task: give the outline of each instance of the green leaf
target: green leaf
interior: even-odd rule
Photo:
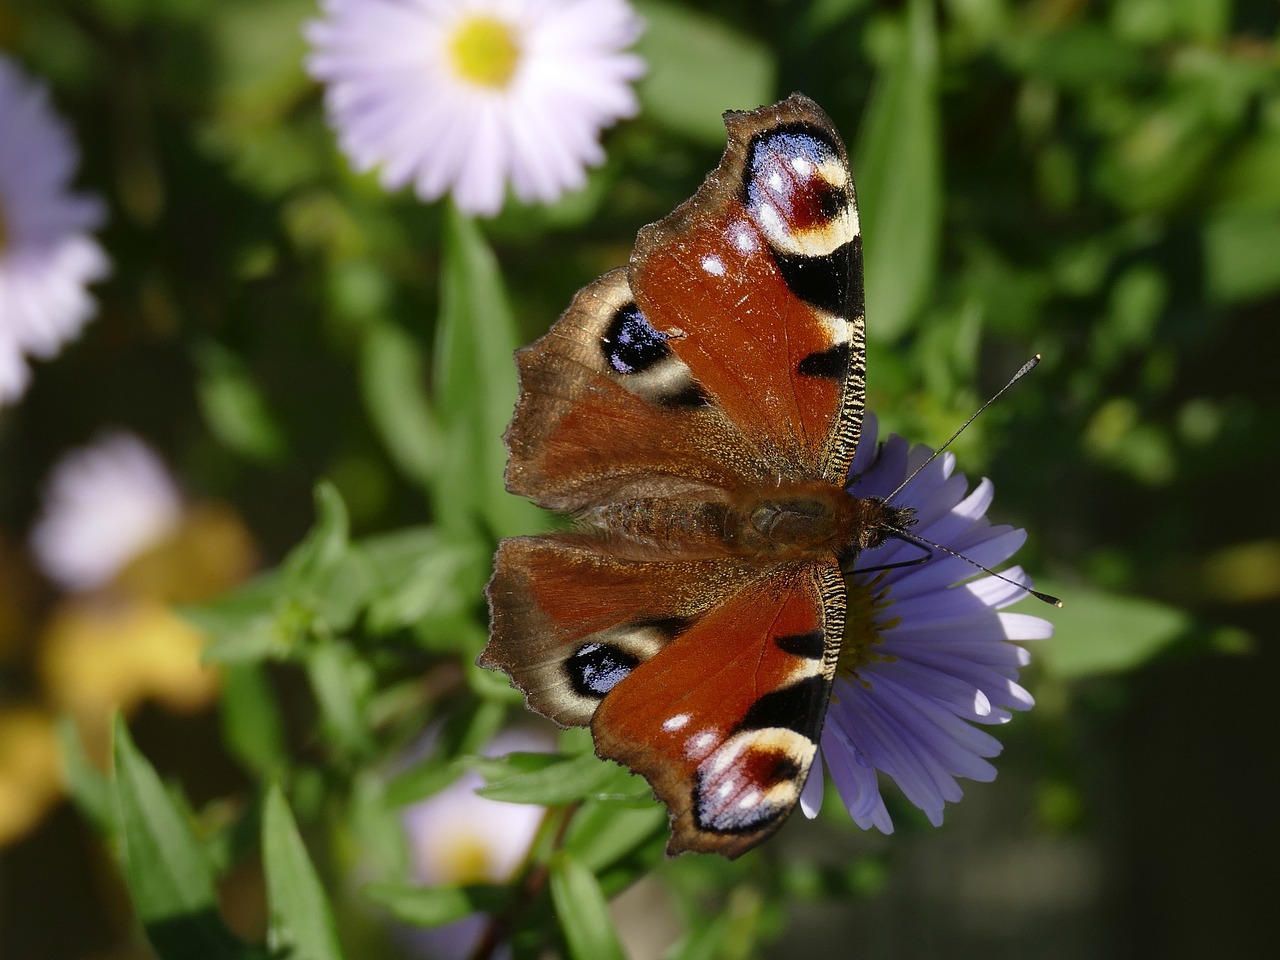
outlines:
[[[292,590],[321,592],[328,587],[330,579],[339,567],[348,549],[349,523],[346,509],[340,494],[334,485],[326,480],[315,486],[316,521],[302,542],[291,551],[282,565],[290,579]]]
[[[346,643],[325,642],[309,650],[306,660],[308,676],[320,709],[322,728],[327,739],[343,752],[349,754],[365,754],[372,746],[372,736],[365,723],[365,708],[373,683],[372,666]]]
[[[1071,586],[1036,583],[1038,587],[1064,599],[1064,607],[1048,614],[1054,625],[1054,637],[1031,648],[1036,660],[1042,662],[1049,673],[1065,679],[1124,672],[1135,669],[1163,654],[1188,644],[1207,649],[1238,649],[1238,632],[1204,627],[1185,611],[1153,601]]]
[[[435,415],[425,391],[426,368],[422,352],[415,340],[393,323],[372,323],[364,337],[360,360],[360,383],[365,406],[388,454],[399,470],[408,478],[427,487],[433,483],[439,470],[446,465],[443,441]]]
[[[565,848],[570,850],[589,868],[597,872],[604,870],[653,840],[654,836],[665,835],[668,819],[667,810],[650,798],[645,806],[633,807],[607,801],[590,801],[575,813],[565,839]]]
[[[502,704],[488,700],[474,700],[469,706],[450,715],[430,756],[398,775],[386,785],[386,801],[390,806],[400,807],[434,794],[450,784],[466,769],[484,770],[489,758],[476,759],[473,755],[479,753],[497,734],[506,715],[506,709]],[[510,776],[512,765],[496,765],[486,769]],[[540,760],[547,755],[527,754]]]
[[[509,753],[496,756],[478,755],[467,757],[467,768],[476,772],[489,781],[496,781],[543,771],[555,766],[563,764],[575,758],[556,753],[544,752],[513,751]]]
[[[1221,304],[1232,304],[1261,299],[1280,289],[1280,256],[1275,255],[1280,248],[1280,211],[1254,208],[1233,208],[1210,217],[1205,229],[1204,250],[1206,283],[1211,299]]]
[[[365,897],[386,908],[399,920],[422,927],[436,927],[457,921],[473,914],[494,911],[503,905],[508,895],[505,887],[489,885],[414,887],[397,884],[373,884],[362,889]]]
[[[722,913],[712,918],[699,917],[697,925],[688,931],[684,937],[674,946],[668,955],[669,960],[714,960],[725,955],[724,946],[728,939],[729,927],[734,918],[729,914]]]
[[[710,145],[722,146],[726,136],[721,114],[728,109],[750,109],[775,100],[776,67],[772,50],[766,45],[732,28],[722,18],[713,18],[680,6],[650,0],[635,4],[647,25],[636,51],[648,62],[648,70],[636,87],[644,114],[674,131]]]
[[[272,950],[293,960],[340,960],[343,956],[330,907],[285,798],[278,785],[272,785],[266,796],[262,827],[262,843],[270,921],[268,943]]]
[[[386,785],[386,800],[389,805],[398,807],[414,803],[438,793],[456,780],[469,767],[463,759],[441,760],[434,758],[416,765],[397,776]]]
[[[352,779],[348,798],[345,803],[344,849],[360,851],[360,869],[364,878],[404,877],[416,852],[407,844],[402,811],[387,799],[386,771],[375,765],[360,769]]]
[[[317,520],[304,541],[292,550],[282,565],[288,578],[290,597],[306,609],[332,633],[349,629],[375,590],[374,570],[361,550],[350,548],[348,515],[340,494],[332,483],[323,480],[315,489]]]
[[[607,902],[593,873],[566,851],[561,850],[553,858],[550,865],[550,885],[552,899],[558,922],[569,948],[570,955],[577,960],[626,960],[609,914]]]
[[[591,755],[557,761],[543,767],[492,781],[478,791],[479,795],[490,799],[511,802],[546,805],[559,805],[581,800],[597,792],[613,779],[616,767]],[[537,754],[513,754],[504,759],[510,762],[512,757],[537,757]]]
[[[414,537],[411,551],[398,552],[394,563],[370,556],[381,584],[369,607],[367,623],[373,633],[386,633],[434,619],[446,621],[462,616],[471,618],[490,568],[490,546],[480,544],[473,535],[459,536],[433,530],[423,532]]]
[[[542,523],[537,508],[506,491],[504,483],[506,452],[502,438],[514,409],[517,391],[513,353],[517,343],[511,306],[495,256],[472,219],[451,207],[446,221],[440,315],[436,353],[437,397],[444,434],[443,469],[436,472],[436,500],[440,525],[453,530],[465,529],[479,516],[494,534],[505,536],[537,530]]]
[[[57,721],[56,731],[66,787],[75,805],[87,819],[91,821],[104,837],[114,836],[117,828],[112,785],[89,759],[86,753],[74,719],[64,716]]]
[[[196,391],[202,414],[212,434],[228,448],[251,459],[272,463],[279,462],[287,452],[285,434],[268,408],[266,400],[242,363],[233,353],[218,345],[210,343],[197,350],[195,358],[199,369]]]
[[[114,782],[125,878],[136,910],[154,948],[163,960],[204,960],[208,958],[239,958],[247,955],[245,947],[230,933],[218,915],[212,868],[188,821],[167,793],[155,771],[132,742],[123,719],[117,716],[115,725]]]
[[[278,776],[287,762],[283,724],[276,696],[261,667],[255,664],[241,663],[227,665],[224,670],[223,690],[219,705],[220,724],[224,743],[249,771],[264,777]]]
[[[1029,75],[1071,88],[1084,88],[1119,85],[1140,76],[1149,67],[1140,48],[1124,40],[1104,25],[1085,22],[1055,30],[1029,31],[1010,37],[1009,49],[1014,66]]]
[[[221,663],[252,662],[271,657],[282,657],[287,653],[292,636],[277,623],[276,609],[287,596],[287,581],[278,569],[259,576],[243,586],[214,600],[198,605],[179,606],[180,615],[213,639],[203,652],[203,659]]]
[[[307,0],[279,0],[268,4],[219,4],[202,8],[214,14],[203,28],[213,59],[208,82],[215,85],[223,123],[231,127],[261,129],[279,123],[286,112],[313,88],[302,66],[306,47],[300,24],[315,12],[315,5]]]
[[[942,215],[942,182],[937,83],[937,41],[932,0],[909,0],[903,37],[897,55],[877,81],[866,111],[855,173],[863,237],[868,336],[891,341],[902,335],[932,290],[937,267]]]

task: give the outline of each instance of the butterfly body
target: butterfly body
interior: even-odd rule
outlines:
[[[910,511],[886,506],[880,499],[852,497],[841,487],[821,481],[781,481],[770,489],[737,491],[723,500],[641,497],[590,508],[575,515],[582,527],[596,530],[612,542],[614,551],[659,551],[665,556],[691,559],[719,555],[745,556],[781,563],[823,559],[833,554],[845,565],[855,559],[860,551],[878,545],[886,525],[899,529],[911,523]]]
[[[860,235],[854,191],[844,147],[830,120],[812,100],[795,95],[771,107],[725,115],[730,139],[723,159],[696,194],[662,221],[641,229],[629,263],[584,287],[545,337],[516,354],[521,392],[508,434],[508,489],[576,519],[576,531],[502,541],[487,591],[491,610],[490,642],[478,662],[508,672],[534,709],[563,725],[591,725],[597,752],[644,776],[672,813],[671,853],[697,849],[736,857],[775,831],[795,806],[813,761],[844,637],[847,576],[861,551],[914,522],[910,510],[846,493],[848,468],[858,441],[864,394],[864,330]]]

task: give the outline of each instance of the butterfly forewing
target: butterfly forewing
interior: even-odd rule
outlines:
[[[643,321],[623,270],[612,271],[584,288],[546,336],[517,354],[521,393],[506,438],[510,454],[507,476],[508,488],[548,508],[567,512],[634,497],[684,490],[729,489],[767,477],[762,456],[718,407],[706,403],[689,368]]]
[[[715,402],[771,462],[776,474],[842,480],[855,446],[862,408],[864,336],[861,239],[854,190],[844,146],[829,119],[812,101],[797,95],[773,107],[725,115],[730,141],[722,161],[696,194],[664,220],[641,230],[630,262],[630,281],[640,308]]]

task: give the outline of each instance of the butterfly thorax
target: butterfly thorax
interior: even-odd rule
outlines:
[[[579,515],[579,521],[602,534],[646,552],[655,548],[677,560],[729,554],[786,562],[826,558],[835,555],[844,564],[865,549],[877,546],[891,529],[903,529],[914,521],[911,509],[886,505],[881,499],[855,497],[833,484],[820,481],[787,481],[762,489],[750,489],[718,497],[636,497],[593,508]]]

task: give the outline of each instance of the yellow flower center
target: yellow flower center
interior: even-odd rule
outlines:
[[[494,17],[481,15],[468,18],[456,30],[450,42],[450,53],[457,72],[465,80],[482,87],[501,88],[508,85],[519,63],[521,52],[515,32],[510,25]]]
[[[489,847],[482,839],[465,831],[461,831],[441,845],[438,851],[440,871],[450,882],[461,885],[495,880],[493,873],[495,869]]]
[[[887,618],[883,615],[892,604],[888,586],[883,584],[885,576],[883,572],[869,582],[858,582],[846,578],[847,607],[843,642],[836,671],[851,682],[859,681],[858,668],[875,661],[888,661],[894,658],[877,652],[875,647],[883,641],[883,635],[901,623],[900,618]]]

